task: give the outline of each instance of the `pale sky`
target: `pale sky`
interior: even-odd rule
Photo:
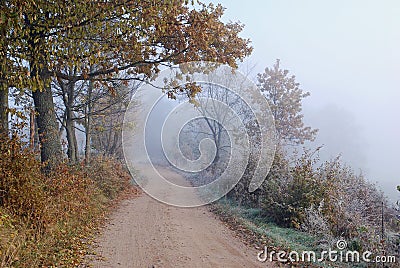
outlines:
[[[400,197],[395,189],[396,185],[400,185],[400,139],[400,104],[400,74],[400,0],[338,0],[332,1],[310,0],[266,0],[262,1],[214,0],[213,3],[221,3],[226,9],[223,21],[240,21],[246,25],[241,37],[251,38],[254,50],[252,55],[242,67],[255,66],[251,74],[253,78],[266,67],[271,67],[277,58],[281,59],[281,66],[295,75],[302,88],[312,94],[304,102],[305,121],[313,127],[321,129],[315,145],[325,144],[320,157],[328,159],[339,154],[356,170],[362,169],[367,178],[379,184],[392,201]]]

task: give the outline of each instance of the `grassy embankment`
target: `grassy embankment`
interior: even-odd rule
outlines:
[[[293,228],[285,228],[277,225],[267,218],[262,215],[262,209],[250,208],[243,206],[239,206],[233,202],[227,199],[222,199],[211,205],[211,210],[231,229],[238,235],[241,240],[246,242],[250,247],[254,247],[262,251],[266,245],[269,252],[282,250],[286,252],[295,251],[301,253],[304,251],[315,251],[317,254],[323,250],[327,250],[326,244],[321,244],[320,239],[309,234]],[[289,267],[366,267],[366,265],[353,263],[332,263],[324,262],[320,263],[304,262],[296,263],[280,263],[280,265],[286,265]],[[335,250],[334,245],[332,245],[332,250]],[[276,262],[276,254],[274,259]]]
[[[45,175],[42,171],[42,166],[35,155],[17,139],[11,140],[2,140],[0,146],[0,267],[73,267],[79,264],[87,253],[93,237],[112,205],[122,198],[122,193],[137,194],[136,189],[131,186],[129,175],[122,165],[114,160],[97,158],[88,166],[82,164],[74,166],[65,165]]]

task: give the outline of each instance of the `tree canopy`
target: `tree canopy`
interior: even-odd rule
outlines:
[[[215,61],[236,67],[236,60],[241,59],[250,54],[249,40],[237,36],[244,26],[237,23],[224,24],[220,19],[225,9],[220,5],[206,5],[199,2],[196,7],[182,1],[129,1],[125,0],[107,1],[49,1],[40,0],[26,1],[10,0],[2,8],[2,26],[8,26],[2,44],[7,44],[7,57],[13,68],[11,85],[22,85],[18,82],[24,81],[34,89],[32,81],[41,82],[40,75],[57,75],[63,78],[83,80],[88,78],[101,79],[107,78],[112,79],[112,75],[119,71],[128,70],[132,74],[144,74],[148,76],[157,71],[160,64],[177,63],[200,60]],[[62,69],[73,65],[79,71],[73,77],[66,75]],[[90,65],[97,65],[96,71],[90,72]]]
[[[220,5],[206,4],[195,1],[148,1],[126,0],[107,1],[97,0],[93,1],[85,0],[72,1],[56,0],[52,1],[42,0],[29,1],[9,0],[1,5],[0,23],[2,31],[1,46],[2,60],[0,64],[1,75],[0,81],[3,88],[13,87],[22,91],[31,90],[37,115],[39,134],[41,141],[42,161],[57,159],[56,154],[60,154],[60,141],[56,134],[57,125],[50,83],[52,77],[69,81],[90,80],[114,90],[112,81],[120,79],[115,75],[122,71],[129,75],[126,79],[145,80],[159,71],[161,66],[193,61],[213,61],[236,67],[238,62],[251,53],[250,41],[238,36],[244,26],[239,23],[222,23],[221,18],[225,9]]]
[[[260,89],[265,95],[269,102],[270,107],[275,120],[275,128],[284,144],[288,145],[301,144],[308,140],[313,141],[318,130],[312,128],[304,125],[302,111],[302,100],[311,94],[309,92],[305,92],[300,88],[300,84],[296,81],[294,75],[289,76],[289,71],[281,69],[279,60],[278,59],[272,68],[267,67],[263,73],[258,74],[258,81]]]

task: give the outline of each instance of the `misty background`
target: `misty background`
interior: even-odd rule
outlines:
[[[251,38],[254,49],[252,56],[239,67],[255,82],[257,74],[263,72],[266,67],[272,67],[276,59],[281,59],[281,69],[288,69],[300,84],[302,89],[312,94],[302,102],[306,124],[320,130],[312,147],[324,145],[320,153],[321,160],[327,160],[341,154],[343,159],[357,172],[361,171],[372,182],[376,182],[393,203],[400,198],[395,186],[400,184],[398,164],[400,148],[400,122],[398,118],[400,114],[400,93],[399,89],[400,77],[398,73],[400,65],[400,2],[395,0],[375,1],[368,0],[336,1],[331,2],[314,0],[291,1],[287,0],[260,0],[244,2],[237,0],[209,1],[215,4],[220,3],[227,8],[224,17],[224,21],[240,21],[246,25],[241,37]]]

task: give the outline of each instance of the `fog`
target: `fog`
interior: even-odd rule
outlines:
[[[377,182],[392,202],[400,197],[395,188],[400,182],[399,178],[398,155],[400,151],[400,122],[398,118],[400,114],[400,74],[400,32],[398,28],[400,24],[400,2],[395,0],[378,1],[354,0],[326,1],[312,0],[292,1],[286,0],[252,1],[225,0],[211,2],[223,4],[227,9],[223,19],[227,21],[241,21],[245,26],[242,36],[251,39],[254,49],[253,54],[240,68],[246,72],[250,69],[250,76],[255,80],[256,74],[273,65],[276,59],[281,59],[281,67],[288,70],[295,75],[302,88],[312,94],[303,103],[306,124],[320,129],[315,145],[324,145],[320,155],[323,160],[331,158],[341,154],[343,159],[357,171],[361,170],[370,181]]]

